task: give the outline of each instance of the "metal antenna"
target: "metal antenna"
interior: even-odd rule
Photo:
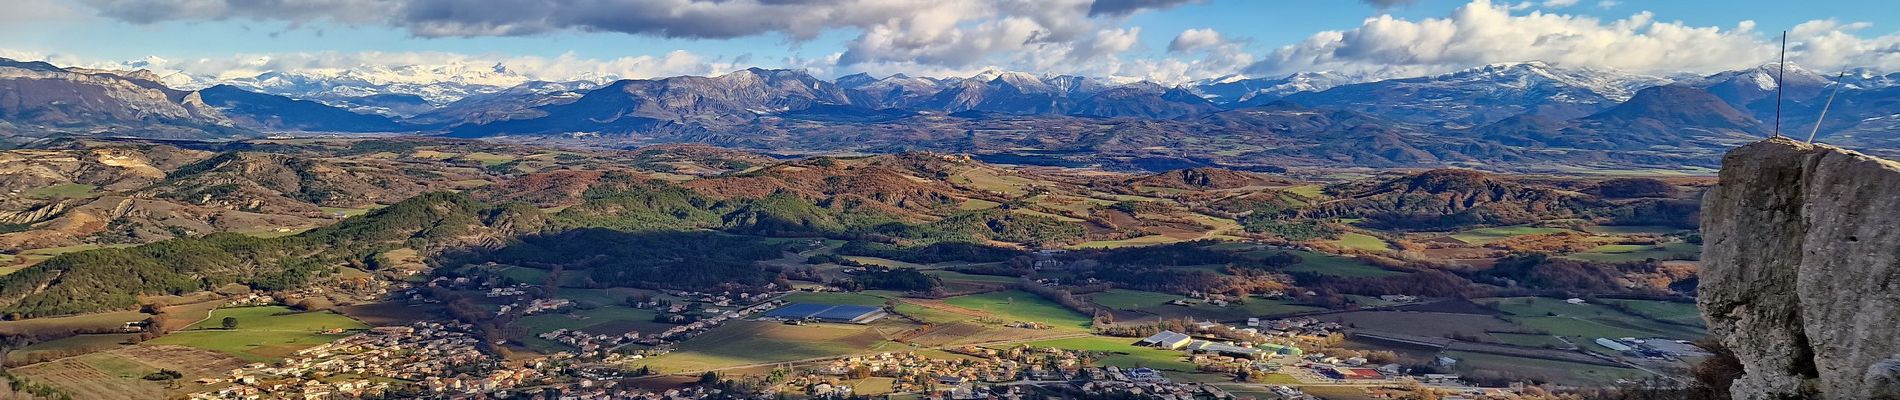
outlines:
[[[1820,113],[1807,141],[1808,143],[1812,144],[1832,103],[1838,94],[1845,85],[1844,77],[1847,70],[1844,66],[1835,82],[1835,89],[1830,95]]]
[[[1776,79],[1777,90],[1775,114],[1774,133],[1774,137],[1782,137],[1780,132],[1782,111],[1782,99],[1785,86],[1784,82],[1786,66],[1787,31],[1783,31],[1781,43],[1780,60],[1778,64],[1778,73]]]

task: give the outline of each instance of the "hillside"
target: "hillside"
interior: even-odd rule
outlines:
[[[489,206],[456,194],[435,193],[406,200],[361,217],[291,236],[272,239],[226,234],[168,240],[124,249],[102,249],[60,255],[0,278],[0,312],[22,318],[128,308],[138,305],[136,296],[184,294],[234,282],[272,291],[293,288],[313,278],[333,273],[338,264],[360,263],[378,252],[406,246],[430,250],[488,243],[546,227],[545,218],[535,211]]]

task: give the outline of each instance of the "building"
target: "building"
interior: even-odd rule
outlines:
[[[1631,347],[1620,341],[1614,341],[1608,337],[1596,337],[1596,345],[1601,345],[1612,351],[1619,351],[1619,353],[1623,353],[1623,351],[1634,351],[1635,347]]]
[[[1366,368],[1330,368],[1325,370],[1325,374],[1334,379],[1361,380],[1382,379],[1383,375],[1374,369]]]
[[[1188,346],[1192,340],[1188,335],[1171,331],[1162,331],[1141,340],[1138,344],[1145,346],[1155,347],[1176,350]]]
[[[1161,381],[1165,379],[1159,372],[1149,368],[1141,367],[1126,370],[1125,375],[1129,380],[1136,381]]]
[[[804,303],[795,303],[767,312],[764,316],[789,320],[816,320],[825,322],[865,324],[887,316],[886,312],[880,308],[865,306]]]

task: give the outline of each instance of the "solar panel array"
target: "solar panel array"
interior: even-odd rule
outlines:
[[[772,317],[794,319],[800,319],[811,318],[836,321],[852,321],[864,316],[877,312],[880,308],[864,306],[798,303],[788,305],[769,312],[765,315]]]

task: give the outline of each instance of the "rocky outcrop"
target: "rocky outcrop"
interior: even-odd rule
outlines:
[[[1724,158],[1719,185],[1706,194],[1703,207],[1704,265],[1700,274],[1699,303],[1710,328],[1742,363],[1745,373],[1732,387],[1736,398],[1900,399],[1900,164],[1829,146],[1805,144],[1786,139],[1770,139],[1735,149]]]

